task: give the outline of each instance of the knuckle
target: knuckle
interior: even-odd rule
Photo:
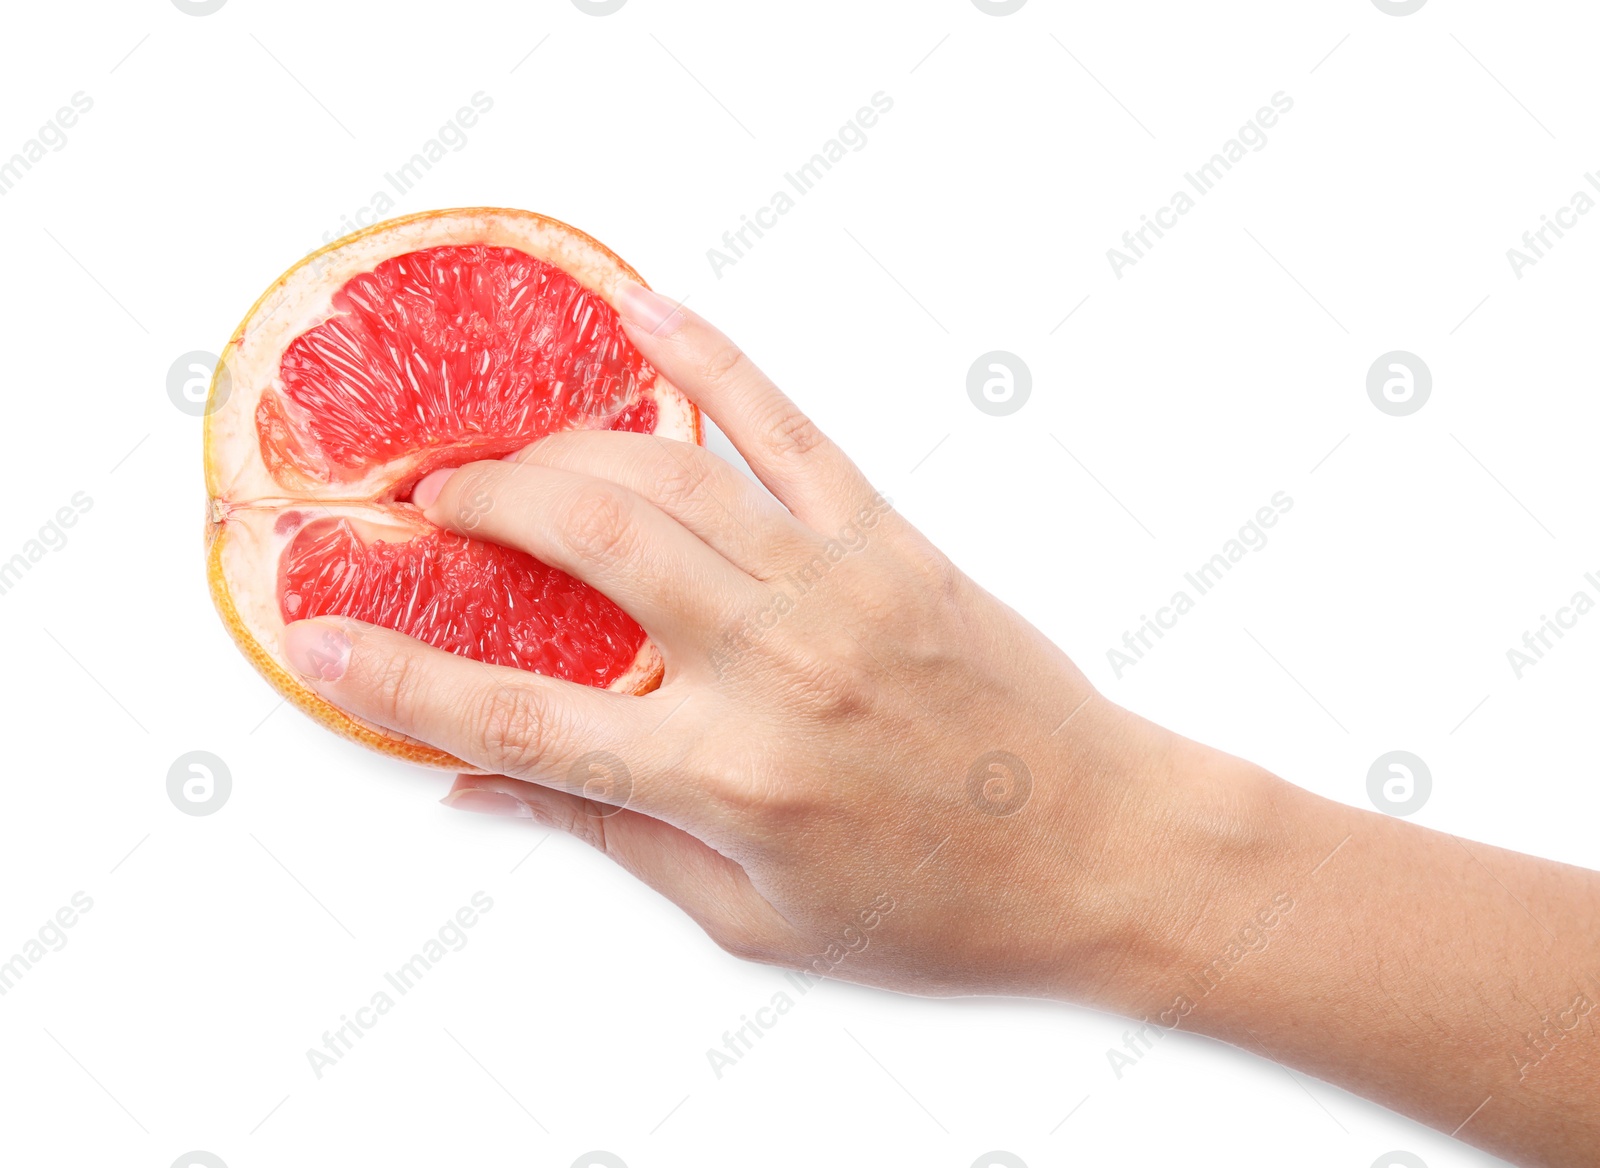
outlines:
[[[385,656],[371,667],[370,686],[379,720],[391,728],[404,729],[410,724],[424,685],[422,663],[416,656],[403,652]]]
[[[449,485],[454,492],[454,510],[457,525],[467,530],[476,529],[493,508],[495,487],[500,480],[500,467],[496,465],[467,465],[456,471]]]
[[[833,723],[854,721],[867,713],[871,706],[870,664],[863,649],[851,638],[846,637],[822,647],[814,646],[793,656],[790,663],[791,683],[798,705],[814,718]]]
[[[918,592],[941,604],[952,604],[960,599],[966,577],[946,555],[929,545],[915,550],[911,554],[909,563]]]
[[[669,506],[681,506],[697,500],[707,486],[711,476],[709,470],[698,458],[684,452],[675,451],[662,455],[656,479],[656,487],[663,502]]]
[[[739,960],[765,964],[775,964],[777,959],[773,946],[767,943],[753,931],[737,923],[719,923],[708,928],[708,932],[714,942],[726,953]]]
[[[796,457],[803,457],[819,449],[826,440],[820,430],[809,417],[790,405],[778,415],[769,428],[768,441],[775,448]]]
[[[561,536],[571,550],[581,557],[590,561],[605,560],[625,555],[631,546],[634,536],[629,505],[621,492],[607,487],[585,487],[566,505],[560,527]]]
[[[540,771],[546,764],[551,738],[550,713],[545,698],[522,686],[495,686],[487,690],[480,699],[474,720],[486,758],[497,770],[507,774],[524,775]]]
[[[737,379],[751,367],[748,357],[737,345],[724,340],[706,353],[700,361],[699,375],[706,384],[721,386]]]
[[[607,841],[605,819],[597,807],[587,800],[567,808],[564,818],[557,824],[561,830],[605,854],[609,854],[611,849]]]
[[[966,578],[950,559],[942,553],[934,552],[930,560],[923,563],[924,575],[930,585],[930,589],[941,603],[952,604],[959,602],[962,595]]]
[[[904,594],[910,601],[894,619],[901,640],[911,647],[927,648],[960,640],[958,631],[967,623],[972,601],[970,580],[950,559],[931,547],[925,553],[915,554],[907,567],[908,578]]]
[[[808,776],[779,768],[723,774],[708,784],[708,794],[723,811],[742,824],[742,839],[745,845],[757,850],[782,850],[793,841],[793,832],[809,823],[813,826],[826,794],[817,790]]]

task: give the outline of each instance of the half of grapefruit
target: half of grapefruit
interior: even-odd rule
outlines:
[[[415,484],[431,471],[509,454],[552,432],[581,428],[627,430],[698,444],[704,439],[697,408],[643,359],[622,330],[613,299],[620,282],[640,277],[608,248],[563,222],[521,210],[472,208],[427,212],[374,225],[306,257],[273,283],[234,332],[216,366],[205,415],[206,543],[211,594],[228,630],[248,659],[285,698],[325,725],[367,746],[424,765],[471,770],[442,751],[338,709],[304,684],[282,657],[281,634],[290,621],[334,614],[383,625],[465,657],[628,693],[645,693],[660,683],[662,657],[635,622],[596,590],[523,553],[439,529],[408,500]]]

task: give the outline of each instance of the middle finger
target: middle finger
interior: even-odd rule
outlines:
[[[450,474],[424,512],[430,520],[458,533],[518,549],[597,588],[636,620],[669,657],[693,647],[703,647],[728,613],[750,603],[757,584],[675,520],[632,491],[611,481],[528,463],[489,461],[469,464]]]
[[[522,450],[516,457],[518,463],[531,463],[612,480],[646,498],[748,574],[760,580],[769,580],[808,555],[816,537],[778,501],[720,457],[694,444],[652,435],[618,431],[578,430],[551,435]]]

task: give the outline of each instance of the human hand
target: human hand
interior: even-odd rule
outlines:
[[[485,461],[429,476],[413,496],[438,525],[523,550],[603,590],[645,628],[665,657],[664,683],[647,697],[624,696],[457,657],[386,630],[323,619],[290,626],[285,649],[321,694],[352,712],[450,752],[494,776],[461,776],[447,803],[532,817],[586,838],[688,911],[722,947],[746,957],[919,993],[1003,992],[1059,996],[1125,1008],[1142,976],[1161,967],[1164,947],[1187,929],[1186,908],[1231,855],[1258,845],[1242,790],[1270,780],[1114,707],[1036,629],[961,573],[883,499],[855,466],[736,347],[700,318],[634,286],[618,302],[638,349],[719,423],[772,494],[700,447],[645,435],[590,430],[554,435],[525,450],[517,462]]]

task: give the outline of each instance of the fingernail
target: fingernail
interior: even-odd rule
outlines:
[[[316,680],[337,681],[344,675],[348,664],[352,643],[348,635],[339,627],[319,621],[300,621],[286,627],[283,639],[284,653],[292,667],[305,677]]]
[[[414,505],[425,510],[437,500],[445,484],[454,473],[456,468],[445,468],[430,473],[419,480],[412,492],[412,501]]]
[[[621,281],[615,294],[618,312],[633,326],[657,336],[667,336],[677,331],[684,323],[684,315],[674,302],[634,282]]]
[[[532,813],[527,805],[509,794],[477,788],[466,788],[453,791],[439,801],[445,806],[455,809],[507,817],[532,818]]]

